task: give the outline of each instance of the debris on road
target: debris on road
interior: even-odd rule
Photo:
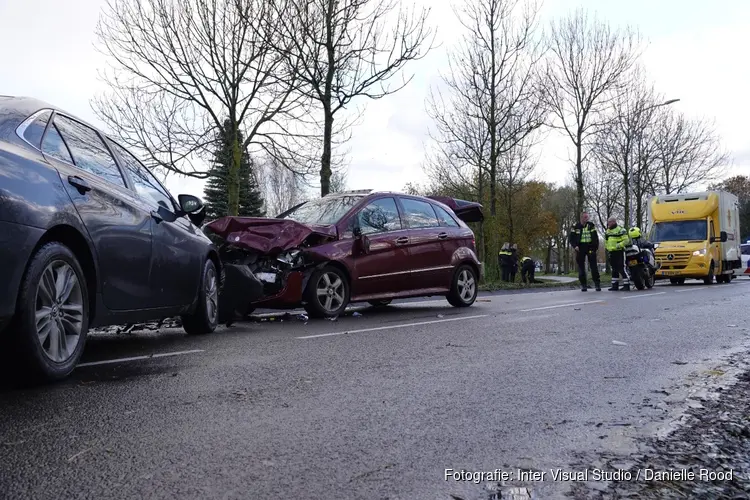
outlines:
[[[627,346],[628,344],[624,342],[615,340],[614,341],[613,339],[612,344],[620,346]]]
[[[723,499],[746,498],[750,487],[750,479],[745,471],[750,470],[750,423],[747,418],[747,411],[750,404],[750,372],[744,372],[733,386],[716,391],[721,396],[704,400],[703,405],[688,409],[681,426],[664,437],[652,438],[643,443],[639,452],[628,455],[613,453],[603,453],[595,458],[589,457],[575,466],[582,467],[603,465],[608,468],[624,461],[630,465],[627,469],[635,479],[637,471],[641,471],[641,480],[643,471],[662,472],[661,476],[639,481],[630,480],[612,481],[604,491],[593,491],[593,485],[582,483],[575,485],[572,494],[575,498],[603,500],[613,498],[674,499],[690,498]]]
[[[672,364],[679,365],[687,365],[688,363],[684,361],[673,361]]]
[[[335,322],[338,321],[338,316],[334,316],[332,317],[327,317],[326,319],[329,321]]]
[[[438,313],[437,318],[444,318],[444,314],[439,314]]]
[[[356,311],[352,313],[352,317],[361,317],[362,315],[362,314]]]
[[[307,321],[308,323],[309,317],[305,314],[300,314],[296,316],[298,320],[306,323]]]

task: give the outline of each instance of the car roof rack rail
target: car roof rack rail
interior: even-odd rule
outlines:
[[[361,189],[359,190],[350,190],[338,192],[329,193],[325,196],[332,195],[342,195],[363,194],[368,194],[372,193],[373,189]]]

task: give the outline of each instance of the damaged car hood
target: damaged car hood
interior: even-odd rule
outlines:
[[[237,217],[228,216],[213,221],[205,226],[204,231],[215,234],[232,245],[266,254],[276,254],[300,246],[313,239],[326,241],[337,238],[337,231],[335,226],[306,225],[291,220],[271,218]]]

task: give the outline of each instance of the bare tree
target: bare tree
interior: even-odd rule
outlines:
[[[233,159],[228,180],[229,214],[237,213],[241,152],[253,145],[271,152],[282,152],[289,131],[287,123],[293,123],[306,113],[303,100],[292,92],[296,85],[293,61],[278,52],[278,26],[287,17],[261,0],[109,0],[96,29],[102,52],[112,60],[112,70],[102,75],[111,91],[93,100],[92,105],[97,115],[130,146],[140,150],[148,159],[149,166],[196,178],[207,178],[206,162],[200,160],[210,153],[207,148],[218,132],[228,137],[234,136]],[[238,139],[240,134],[245,138],[242,145]]]
[[[498,183],[499,197],[504,206],[506,218],[506,226],[509,241],[515,243],[515,220],[519,216],[514,209],[514,201],[519,193],[526,185],[527,181],[537,167],[538,156],[534,151],[534,137],[528,136],[499,159]]]
[[[568,236],[570,229],[575,223],[577,219],[576,211],[575,188],[568,186],[563,186],[554,189],[544,203],[544,209],[553,215],[555,219],[555,231],[551,243],[555,250],[557,258],[558,272],[560,273],[569,271],[571,258],[568,242]]]
[[[347,185],[348,171],[343,168],[334,170],[330,179],[330,192],[333,193],[342,192],[347,190]]]
[[[538,3],[519,0],[472,0],[454,9],[465,33],[457,48],[449,54],[449,71],[441,77],[448,93],[432,92],[427,104],[428,111],[435,124],[435,130],[431,134],[433,141],[439,145],[438,152],[442,157],[436,164],[458,171],[465,169],[474,170],[471,175],[463,175],[477,183],[478,194],[483,195],[486,170],[491,214],[496,215],[498,197],[497,193],[500,159],[543,125],[547,111],[540,93],[538,63],[542,54],[540,38],[538,34]]]
[[[635,188],[635,181],[638,180],[638,190],[642,190],[649,174],[645,171],[640,171],[640,166],[645,166],[639,157],[639,153],[648,154],[643,138],[655,114],[656,108],[662,104],[655,103],[655,94],[652,86],[648,84],[642,72],[637,70],[629,80],[629,85],[624,89],[616,91],[611,100],[610,114],[597,130],[593,137],[592,151],[594,159],[605,171],[605,176],[613,171],[619,174],[622,191],[622,200],[625,224],[630,225],[632,221],[632,201]]]
[[[258,161],[256,174],[265,204],[264,210],[268,216],[272,217],[289,209],[305,200],[306,196],[302,179],[283,165],[276,159],[272,157],[267,157],[261,161]]]
[[[609,99],[626,86],[625,76],[634,65],[638,55],[637,48],[639,38],[631,29],[615,30],[595,17],[590,17],[582,8],[565,18],[552,23],[549,35],[550,54],[547,61],[545,82],[547,89],[544,95],[549,99],[549,105],[556,120],[555,127],[562,129],[575,147],[574,171],[575,179],[577,212],[583,211],[585,202],[584,181],[584,167],[589,139],[602,122]]]
[[[620,173],[616,170],[602,165],[600,168],[594,168],[585,173],[585,184],[587,195],[587,203],[589,211],[592,212],[600,229],[604,230],[607,226],[607,220],[611,217],[619,217],[624,204],[622,195],[623,191],[623,183]]]
[[[330,191],[332,145],[334,117],[358,97],[378,99],[395,92],[404,87],[411,78],[404,78],[399,85],[391,87],[387,84],[403,70],[406,63],[422,58],[431,47],[433,34],[427,24],[428,10],[411,11],[401,8],[398,0],[275,0],[269,3],[275,6],[277,16],[285,15],[279,31],[282,48],[290,59],[301,84],[299,88],[303,95],[321,104],[323,116],[323,146],[320,161],[320,183],[322,197]]]
[[[659,168],[656,183],[659,190],[667,194],[684,192],[699,184],[707,184],[721,176],[723,169],[730,161],[729,155],[722,150],[720,140],[712,122],[700,119],[689,120],[681,113],[669,112],[663,114],[659,123],[655,130],[655,145]]]

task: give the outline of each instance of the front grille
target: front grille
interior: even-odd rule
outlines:
[[[691,252],[678,251],[674,252],[669,252],[657,253],[655,257],[657,262],[661,264],[663,269],[684,269],[691,257]],[[672,259],[667,258],[672,255]]]

